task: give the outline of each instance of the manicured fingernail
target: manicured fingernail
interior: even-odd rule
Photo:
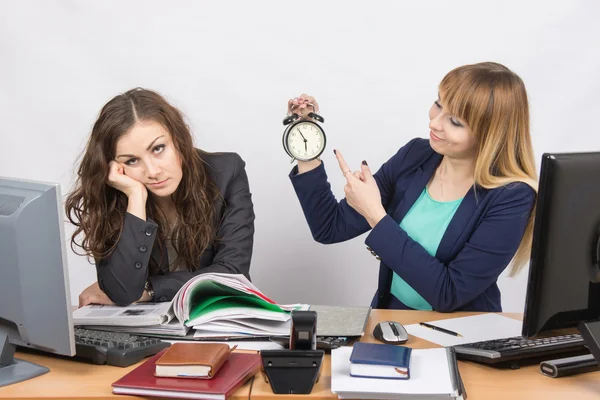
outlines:
[[[368,166],[367,162],[364,160],[362,162],[363,165]]]
[[[337,153],[336,154],[336,149],[333,149],[334,154],[336,155]]]

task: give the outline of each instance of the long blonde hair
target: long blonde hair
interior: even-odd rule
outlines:
[[[449,72],[440,83],[440,94],[450,113],[465,120],[469,125],[478,143],[478,149],[474,173],[474,180],[477,185],[487,189],[497,188],[515,182],[522,182],[530,186],[537,192],[537,176],[530,134],[528,101],[524,83],[516,74],[501,64],[490,62],[461,66]],[[530,255],[533,232],[533,219],[535,212],[535,205],[528,221],[521,243],[512,261],[509,276],[516,276],[528,260]]]

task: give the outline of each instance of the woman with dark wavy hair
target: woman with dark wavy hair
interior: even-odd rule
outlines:
[[[78,171],[76,186],[67,199],[65,207],[68,218],[77,227],[71,239],[72,248],[79,247],[96,261],[97,281],[79,295],[80,307],[91,303],[125,305],[139,301],[170,301],[185,282],[198,274],[212,272],[243,274],[248,278],[253,245],[254,213],[244,162],[237,153],[208,153],[194,148],[192,135],[180,111],[155,92],[138,88],[112,98],[102,109],[92,131]]]

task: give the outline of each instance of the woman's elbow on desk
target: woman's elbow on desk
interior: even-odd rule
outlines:
[[[134,303],[142,298],[143,291],[138,295],[132,295],[126,292],[121,293],[113,298],[114,297],[111,297],[107,294],[112,301],[118,306],[124,307]]]
[[[116,285],[106,285],[105,279],[101,279],[97,282],[99,282],[100,287],[109,298],[118,306],[127,306],[141,299],[143,294],[144,289],[144,285],[136,285],[140,287],[133,287],[127,288],[123,287],[119,289],[115,290]]]

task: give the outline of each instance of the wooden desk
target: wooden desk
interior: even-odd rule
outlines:
[[[522,399],[534,400],[539,399],[547,400],[558,399],[579,400],[600,399],[600,371],[555,379],[542,376],[537,365],[524,367],[519,370],[500,370],[476,363],[460,361],[459,367],[467,392],[469,400]],[[54,357],[18,352],[17,357],[49,367],[51,371],[45,375],[0,389],[0,399],[104,399],[113,398],[128,399],[123,396],[113,396],[111,392],[111,384],[136,366],[125,368],[93,365]],[[381,320],[394,320],[406,325],[424,321],[428,321],[472,315],[476,313],[462,313],[442,314],[432,312],[373,310],[363,340],[367,342],[376,342],[371,333],[375,325]],[[249,382],[234,394],[233,399],[272,399],[276,397],[286,397],[290,399],[299,399],[306,396],[293,395],[281,396],[273,394],[269,384],[265,383],[261,375],[256,375],[253,383]],[[321,375],[310,396],[305,397],[337,399],[331,392],[331,377],[330,358],[328,354],[324,360]],[[418,348],[439,347],[422,339],[410,336],[407,346]],[[520,314],[504,314],[520,320]]]
[[[491,367],[471,362],[459,361],[460,372],[467,391],[468,400],[523,399],[533,400],[538,399],[548,400],[553,399],[583,400],[592,399],[600,399],[600,371],[554,379],[543,376],[539,371],[539,365],[535,365],[524,367],[519,370],[501,370]],[[371,333],[378,322],[386,320],[394,320],[406,325],[425,321],[429,321],[473,315],[477,313],[460,312],[448,314],[444,314],[433,312],[411,311],[373,310],[362,341],[377,343]],[[331,379],[330,356],[326,355],[324,362],[321,376],[309,397],[337,399],[337,396],[331,393]],[[263,380],[261,376],[257,375],[252,388],[252,399],[261,400],[272,399],[279,396],[273,393],[268,383]],[[406,345],[415,348],[431,348],[440,346],[411,335]],[[522,315],[505,313],[504,315],[517,319],[521,319]],[[287,395],[288,399],[295,399],[299,396]]]
[[[95,365],[67,359],[21,352],[17,352],[15,356],[50,368],[50,372],[38,377],[23,382],[0,388],[0,399],[17,399],[21,400],[38,399],[82,399],[91,400],[118,399],[122,400],[131,399],[148,399],[144,397],[113,395],[111,384],[136,367],[138,364],[125,368],[102,365]],[[249,399],[252,380],[236,391],[230,399],[238,400],[243,399]]]

